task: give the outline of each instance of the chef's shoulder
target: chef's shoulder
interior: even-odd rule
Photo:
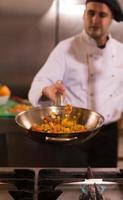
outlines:
[[[115,61],[117,64],[117,66],[118,68],[123,70],[123,52],[122,54],[123,50],[123,43],[118,40],[114,39],[113,38],[113,42],[112,51],[111,51],[114,56],[113,56],[115,60]]]
[[[60,41],[55,48],[58,50],[58,49],[66,51],[65,50],[71,49],[69,48],[74,48],[79,45],[80,45],[81,38],[81,34],[78,34],[73,36]]]
[[[123,42],[120,41],[113,38],[112,41],[113,39],[113,44],[116,49],[120,52],[120,50],[122,54],[123,48]]]

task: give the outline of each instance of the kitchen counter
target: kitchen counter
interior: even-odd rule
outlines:
[[[15,122],[14,118],[4,118],[0,119],[0,142],[1,140],[0,146],[1,144],[0,151],[0,157],[3,157],[3,162],[4,163],[0,162],[0,166],[15,166],[20,167],[24,166],[31,167],[35,166],[39,167],[44,166],[52,166],[56,163],[54,161],[56,156],[54,151],[56,151],[55,149],[57,145],[47,144],[41,144],[37,143],[26,136],[24,130],[18,126]]]
[[[86,162],[85,164],[83,158],[82,160],[81,158],[82,162],[77,162],[78,157],[77,159],[76,152],[78,156],[82,156],[81,152],[78,155],[78,150],[76,150],[76,145],[66,145],[50,143],[38,143],[29,138],[25,135],[25,130],[24,130],[15,123],[15,119],[13,118],[0,118],[0,159],[1,157],[0,168],[1,166],[16,167],[47,167],[79,167],[84,166],[82,167],[87,167]],[[74,160],[71,154],[71,150],[74,154],[75,151],[75,156]]]
[[[66,145],[50,143],[50,144],[46,143],[42,143],[40,144],[27,137],[25,134],[25,130],[24,130],[16,124],[14,117],[12,118],[0,118],[0,167],[31,167],[88,167],[88,166],[84,160],[85,159],[79,159],[82,161],[78,163],[77,156],[80,157],[82,152],[80,149],[76,151],[76,145],[72,146],[70,145]],[[75,154],[74,159],[71,155],[71,152]],[[86,148],[86,144],[83,144],[84,148],[83,147],[84,151]],[[80,152],[77,155],[76,152]],[[119,163],[117,167],[120,167]]]

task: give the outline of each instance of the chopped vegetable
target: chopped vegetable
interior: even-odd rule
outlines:
[[[63,116],[58,115],[54,113],[49,114],[51,115],[45,116],[42,120],[42,121],[40,125],[38,124],[33,124],[31,128],[31,130],[38,132],[56,133],[66,133],[77,132],[81,132],[86,130],[86,127],[83,125],[77,123],[77,121],[76,116],[70,117],[70,113],[72,112],[72,106],[67,105],[66,107],[65,105],[65,115]]]

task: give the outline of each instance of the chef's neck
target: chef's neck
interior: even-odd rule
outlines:
[[[108,34],[107,36],[106,34],[105,36],[98,39],[99,38],[95,39],[95,40],[97,44],[98,47],[101,48],[105,48],[107,42],[109,38]]]

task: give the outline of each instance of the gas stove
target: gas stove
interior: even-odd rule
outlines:
[[[123,200],[123,169],[105,168],[89,168],[85,169],[75,168],[0,168],[0,199],[3,200]]]

